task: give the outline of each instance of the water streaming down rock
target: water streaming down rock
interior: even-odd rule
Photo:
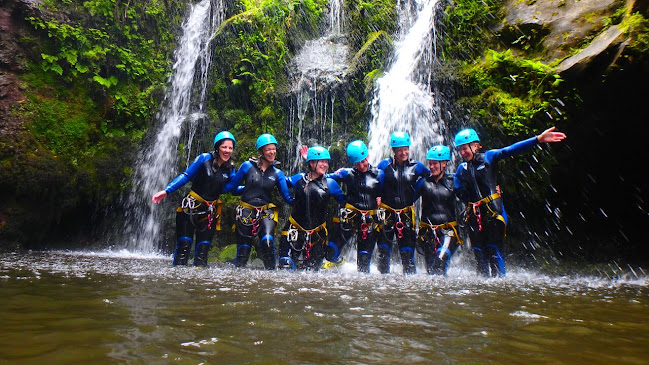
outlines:
[[[417,159],[424,158],[426,150],[434,144],[443,143],[444,123],[440,116],[440,111],[434,99],[440,95],[434,95],[433,71],[436,67],[436,43],[435,20],[436,10],[439,0],[406,1],[398,4],[400,33],[397,37],[395,52],[388,71],[376,82],[373,99],[371,103],[372,118],[369,127],[369,155],[373,165],[390,154],[389,135],[396,130],[409,132],[412,140],[411,157]]]
[[[183,142],[188,161],[193,155],[191,149],[198,121],[204,118],[204,104],[207,86],[207,76],[211,61],[211,54],[209,40],[224,19],[224,4],[222,0],[203,0],[191,6],[182,27],[183,33],[175,53],[175,61],[166,96],[157,115],[157,126],[153,129],[156,136],[151,136],[147,145],[141,150],[132,179],[132,189],[127,202],[126,219],[122,240],[130,251],[151,252],[157,250],[157,244],[160,234],[164,209],[153,209],[151,198],[153,194],[163,188],[177,173],[178,147],[182,134],[186,134],[187,140]]]
[[[290,95],[290,103],[288,117],[288,134],[289,168],[293,171],[297,170],[300,164],[299,149],[304,144],[312,145],[318,143],[326,146],[333,144],[334,126],[334,117],[336,113],[336,99],[341,100],[345,92],[345,72],[348,66],[348,47],[347,40],[344,34],[344,2],[340,0],[331,0],[329,4],[329,21],[327,33],[322,37],[318,39],[307,41],[304,46],[294,60],[295,68],[292,87]]]

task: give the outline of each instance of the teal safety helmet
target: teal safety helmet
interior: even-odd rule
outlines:
[[[408,148],[411,144],[410,135],[406,132],[395,132],[391,134],[390,139],[390,146],[391,148],[402,147],[407,146]]]
[[[313,146],[315,147],[310,147],[307,152],[307,156],[306,161],[308,162],[314,160],[329,160],[330,156],[329,152],[326,148],[319,146]]]
[[[348,144],[346,151],[349,162],[353,164],[362,161],[368,157],[368,149],[364,142],[360,140],[356,140]]]
[[[266,133],[259,136],[256,142],[256,149],[258,150],[265,146],[269,144],[273,144],[277,145],[277,141],[275,137],[270,134]]]
[[[232,140],[233,144],[233,149],[236,145],[236,140],[232,134],[228,131],[222,131],[215,135],[213,146],[214,145],[215,147],[217,143],[223,140],[228,139]]]
[[[470,129],[465,129],[461,131],[456,134],[454,143],[456,148],[457,148],[462,145],[465,144],[473,142],[480,142],[480,140],[475,130],[468,128]]]
[[[442,161],[449,161],[451,158],[450,150],[448,147],[441,145],[437,145],[432,147],[428,150],[426,157],[427,160]]]

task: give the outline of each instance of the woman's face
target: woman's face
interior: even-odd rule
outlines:
[[[233,151],[233,143],[231,140],[227,139],[222,142],[218,148],[218,152],[219,158],[223,161],[221,162],[225,162],[229,161],[232,155]]]
[[[473,158],[477,150],[479,145],[477,143],[471,142],[473,143],[468,143],[458,146],[458,150],[462,158],[465,162],[471,161]]]
[[[434,177],[438,176],[443,172],[447,165],[447,162],[445,161],[428,160],[428,166],[431,172],[431,176],[435,176]]]
[[[314,174],[318,176],[318,177],[323,175],[327,172],[329,164],[329,160],[318,160],[314,161],[310,161],[311,170]]]
[[[269,162],[273,162],[275,160],[276,154],[276,145],[274,144],[270,144],[263,146],[261,149],[261,154],[265,160]]]

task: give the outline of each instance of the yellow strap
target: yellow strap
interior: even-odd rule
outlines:
[[[245,208],[251,210],[259,210],[263,211],[268,210],[273,210],[273,219],[277,224],[278,222],[278,209],[276,205],[272,203],[267,204],[262,206],[254,206],[250,204],[240,200],[239,205]]]
[[[222,203],[219,199],[211,201],[207,201],[198,194],[191,189],[188,195],[192,197],[201,203],[208,205],[212,205],[216,204],[216,213],[215,217],[216,223],[216,230],[221,230],[221,219],[222,207]],[[183,212],[182,207],[178,207],[176,211],[179,212]]]
[[[470,202],[469,204],[470,206],[475,205],[482,203],[489,203],[501,197],[501,195],[497,192],[496,192],[476,202]]]
[[[374,215],[376,214],[376,210],[363,210],[359,209],[352,205],[348,203],[346,203],[345,208],[358,212],[362,214],[369,215]]]
[[[298,224],[291,215],[288,219],[291,224],[299,230],[311,234],[319,231],[324,229],[326,235],[326,222],[315,228],[310,230],[305,229]],[[281,235],[285,236],[288,235],[288,231],[283,231],[282,230]]]
[[[454,232],[455,236],[457,239],[458,244],[462,244],[464,242],[463,241],[458,233],[457,229],[458,223],[457,221],[453,221],[438,225],[432,225],[425,222],[420,222],[420,228],[425,227],[432,229],[430,230],[435,230],[436,228],[445,229],[452,229]]]
[[[414,214],[414,210],[412,205],[404,208],[402,209],[395,209],[383,203],[381,203],[380,206],[382,208],[393,211],[396,215],[397,212],[410,212],[411,217],[411,221],[414,222],[415,220]]]

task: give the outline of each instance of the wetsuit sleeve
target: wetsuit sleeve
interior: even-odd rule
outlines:
[[[419,178],[416,182],[414,186],[414,190],[413,201],[417,201],[418,198],[419,200],[420,194],[419,192],[421,188],[425,180],[424,178]]]
[[[351,169],[349,168],[342,168],[335,172],[327,174],[326,173],[324,177],[333,179],[338,182],[342,180],[348,176]]]
[[[385,177],[385,173],[383,170],[379,169],[378,171],[379,187],[379,191],[382,192],[383,190],[384,183]]]
[[[293,188],[296,184],[304,175],[304,173],[299,173],[287,178],[286,179],[287,185],[291,188]]]
[[[421,177],[424,178],[430,174],[430,170],[422,163],[418,161],[417,160],[416,167],[416,174]]]
[[[338,203],[342,204],[346,202],[346,197],[342,190],[340,186],[335,180],[331,178],[326,178],[327,182],[330,192],[334,197]]]
[[[231,176],[229,180],[226,184],[224,188],[224,192],[233,192],[238,190],[248,171],[252,166],[251,162],[247,161],[241,165],[239,169],[235,174]],[[236,193],[235,193],[235,195],[241,195]]]
[[[530,149],[535,146],[539,144],[536,136],[524,140],[516,143],[510,146],[500,149],[495,149],[486,151],[484,156],[485,162],[491,164],[496,162],[504,158],[513,156],[521,153],[525,151]]]
[[[183,186],[193,178],[200,169],[205,161],[209,160],[211,158],[211,154],[207,153],[203,153],[195,158],[195,159],[185,171],[179,175],[168,184],[165,190],[168,194],[173,192],[177,190]]]
[[[278,176],[277,185],[280,193],[282,197],[288,204],[292,204],[294,199],[292,195],[290,193],[289,188],[287,183],[287,179],[281,170],[278,170],[277,174]]]
[[[463,187],[459,178],[458,177],[462,172],[465,168],[465,163],[462,163],[457,169],[454,175],[453,176],[453,190],[456,196],[460,201],[465,202],[466,202],[465,193],[464,187]]]
[[[381,161],[380,161],[378,165],[377,164],[377,169],[384,171],[387,166],[389,165],[390,161],[390,159],[385,159]]]

